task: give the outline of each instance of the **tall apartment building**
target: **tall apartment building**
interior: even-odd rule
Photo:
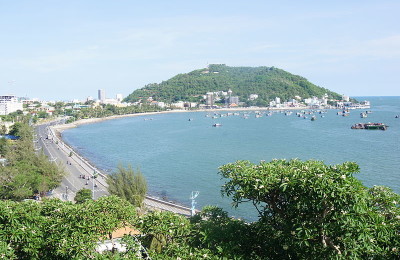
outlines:
[[[18,101],[18,98],[14,95],[2,95],[4,96],[0,96],[0,115],[7,115],[10,113],[15,112],[18,110],[23,110],[23,103]]]
[[[103,89],[99,89],[98,92],[98,100],[103,102],[104,101],[106,100],[105,90]]]
[[[229,105],[235,104],[236,105],[240,104],[239,103],[239,97],[237,96],[230,96],[229,99]]]
[[[206,105],[209,106],[213,106],[214,104],[214,94],[213,92],[210,92],[206,93]]]

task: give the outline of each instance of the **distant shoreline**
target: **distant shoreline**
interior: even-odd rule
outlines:
[[[109,120],[118,119],[128,117],[144,116],[153,115],[163,114],[176,113],[199,112],[213,112],[222,111],[226,112],[233,111],[231,112],[246,111],[259,111],[272,110],[276,111],[285,110],[297,110],[310,109],[312,108],[305,107],[299,108],[301,107],[290,107],[280,108],[258,107],[253,107],[249,108],[243,107],[237,108],[231,108],[211,109],[189,110],[174,110],[154,112],[149,112],[129,114],[119,115],[115,115],[102,118],[95,118],[81,119],[77,121],[68,124],[52,126],[54,130],[61,134],[65,130],[78,127],[80,125],[97,123]]]

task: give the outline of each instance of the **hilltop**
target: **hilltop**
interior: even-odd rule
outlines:
[[[284,100],[294,99],[297,95],[303,99],[315,96],[320,97],[327,94],[330,99],[341,99],[341,95],[324,88],[317,86],[309,81],[305,78],[274,67],[232,67],[221,64],[212,64],[206,68],[195,70],[191,72],[177,75],[168,80],[158,83],[151,83],[140,89],[135,90],[124,99],[128,102],[135,102],[141,100],[147,100],[150,96],[154,100],[166,102],[186,101],[197,102],[201,101],[207,92],[227,91],[231,89],[234,95],[239,97],[241,102],[245,102],[249,105],[267,106],[270,100],[278,97]],[[258,94],[257,100],[251,101],[248,100],[251,94]]]

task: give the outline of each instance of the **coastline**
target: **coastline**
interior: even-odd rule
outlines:
[[[153,115],[173,113],[177,113],[200,112],[215,112],[220,111],[227,112],[232,111],[230,112],[247,111],[267,111],[271,110],[275,111],[288,110],[297,110],[312,109],[308,107],[284,107],[280,108],[258,107],[252,107],[248,108],[244,107],[236,108],[221,108],[209,109],[187,110],[174,110],[154,112],[148,112],[131,114],[117,115],[110,116],[102,118],[95,118],[81,119],[77,121],[68,124],[58,125],[53,126],[53,129],[57,131],[60,137],[63,131],[69,129],[77,127],[81,125],[88,124],[97,123],[109,120],[118,119],[128,117],[144,116]],[[333,108],[328,108],[331,109]]]
[[[65,130],[77,127],[81,125],[88,124],[97,123],[105,121],[114,119],[118,119],[128,117],[142,116],[160,114],[166,113],[185,112],[189,112],[185,110],[173,110],[169,111],[151,112],[137,113],[133,114],[115,115],[107,117],[101,118],[95,118],[81,119],[77,121],[67,124],[51,126],[55,130],[60,134]]]

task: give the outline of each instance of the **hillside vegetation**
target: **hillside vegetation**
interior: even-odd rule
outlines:
[[[314,96],[320,97],[327,93],[330,98],[340,99],[341,95],[324,88],[315,85],[303,77],[296,75],[274,67],[231,67],[222,64],[218,65],[209,65],[208,68],[196,70],[185,74],[179,74],[168,80],[160,83],[155,83],[149,84],[142,88],[134,91],[124,100],[130,102],[134,102],[151,97],[155,100],[167,102],[184,101],[200,101],[207,92],[225,91],[232,90],[234,95],[239,97],[241,101],[246,102],[250,94],[258,94],[257,105],[267,105],[270,100],[279,97],[283,100],[287,100],[299,96],[302,98],[308,98]]]

